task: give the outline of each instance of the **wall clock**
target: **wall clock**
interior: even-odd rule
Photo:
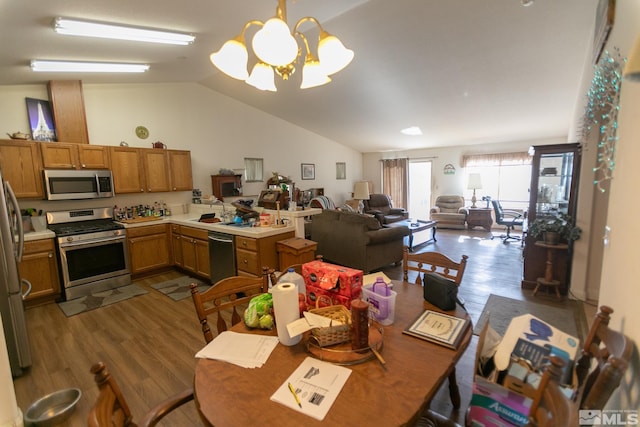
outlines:
[[[147,128],[143,126],[138,126],[137,128],[136,126],[135,132],[138,137],[142,139],[144,139],[148,138],[149,134],[149,132]]]

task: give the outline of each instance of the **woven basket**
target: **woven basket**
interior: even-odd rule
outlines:
[[[326,307],[318,308],[310,310],[311,313],[319,315],[342,322],[341,325],[332,326],[319,328],[315,328],[310,331],[320,347],[323,347],[350,341],[351,314],[349,310],[345,307],[341,305],[332,305]],[[316,305],[318,305],[318,301],[316,301]]]

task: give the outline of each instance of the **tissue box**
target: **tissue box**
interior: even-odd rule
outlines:
[[[312,261],[302,265],[302,274],[307,288],[310,286],[327,291],[347,298],[350,300],[360,297],[363,279],[363,271],[320,261]]]

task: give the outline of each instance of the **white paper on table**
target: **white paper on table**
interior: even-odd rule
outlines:
[[[389,288],[393,287],[393,283],[392,283],[391,279],[382,272],[378,272],[376,273],[371,273],[363,276],[363,286],[370,285],[374,283],[378,277],[382,277],[382,278]]]
[[[302,318],[288,324],[287,325],[287,330],[290,336],[293,337],[301,334],[311,329],[319,327],[325,327],[342,325],[343,322],[336,320],[332,320],[331,318],[305,311]]]
[[[201,358],[205,358],[224,361],[248,368],[260,367],[264,364],[279,341],[277,337],[252,334],[245,334],[228,331],[224,331],[197,353],[194,357]]]
[[[326,415],[339,394],[351,373],[351,369],[325,362],[308,356],[270,398],[271,400],[282,404],[290,408],[321,421]],[[289,382],[296,391],[302,407],[299,407],[293,395],[288,386]]]

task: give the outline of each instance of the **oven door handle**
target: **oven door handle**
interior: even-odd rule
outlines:
[[[95,245],[96,243],[101,244],[126,240],[126,236],[117,236],[113,237],[101,238],[92,240],[88,240],[66,243],[68,242],[60,243],[59,246],[62,250],[63,249],[74,247],[87,246],[91,245]]]

